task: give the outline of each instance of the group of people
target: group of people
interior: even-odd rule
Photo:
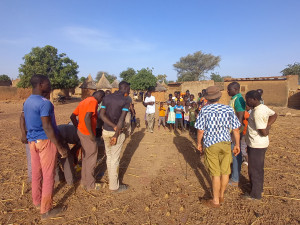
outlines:
[[[76,164],[76,152],[80,147],[82,151],[81,187],[88,191],[93,190],[99,190],[102,186],[95,181],[94,172],[97,162],[98,148],[96,140],[96,131],[97,125],[101,124],[103,128],[102,136],[105,144],[106,161],[109,180],[109,189],[114,193],[119,193],[128,189],[127,185],[119,183],[118,173],[121,149],[125,138],[123,131],[124,123],[127,113],[130,109],[130,102],[129,98],[130,84],[124,81],[120,82],[119,86],[119,90],[113,93],[106,93],[102,90],[94,92],[92,96],[81,101],[70,116],[71,123],[57,126],[55,118],[54,107],[49,100],[51,88],[51,84],[47,76],[41,75],[33,75],[30,81],[32,86],[32,94],[24,103],[20,119],[20,123],[22,135],[22,141],[26,146],[26,150],[28,165],[28,176],[31,183],[33,204],[40,211],[42,219],[50,218],[55,216],[63,210],[61,207],[52,208],[53,191],[57,164],[57,158],[65,177],[67,183],[73,185],[76,180],[74,176],[74,161]],[[70,149],[69,144],[74,146]]]
[[[238,82],[231,82],[227,88],[227,92],[231,99],[228,105],[224,105],[219,103],[222,94],[220,90],[217,86],[212,86],[199,92],[197,102],[194,97],[188,90],[184,93],[176,92],[169,95],[169,99],[165,102],[160,102],[159,109],[158,130],[162,124],[165,129],[168,124],[170,130],[176,130],[180,126],[182,131],[189,129],[191,133],[197,133],[197,147],[199,151],[205,155],[205,164],[212,178],[213,199],[206,202],[206,205],[210,207],[220,207],[220,203],[224,203],[224,193],[227,185],[238,186],[240,177],[241,167],[243,160],[248,166],[248,171],[251,187],[250,193],[245,193],[242,198],[249,199],[261,199],[263,190],[264,170],[264,160],[266,151],[269,144],[269,140],[268,136],[271,126],[275,121],[277,117],[276,113],[265,105],[262,98],[263,90],[261,89],[250,91],[246,93],[246,102],[240,92],[240,86]],[[153,133],[153,129],[155,118],[155,99],[149,90],[143,103],[146,108],[146,121],[149,131]]]
[[[130,84],[124,81],[120,82],[118,91],[112,93],[101,91],[94,92],[92,96],[81,101],[70,116],[71,122],[57,126],[55,118],[54,107],[49,100],[51,84],[47,76],[41,75],[33,75],[31,79],[32,95],[25,101],[20,119],[22,142],[26,144],[29,180],[32,185],[32,195],[33,203],[40,211],[42,219],[53,217],[61,212],[63,208],[52,208],[52,203],[57,157],[67,182],[71,184],[75,184],[74,170],[75,156],[78,149],[82,149],[81,187],[88,191],[101,189],[101,185],[95,181],[94,172],[97,161],[98,148],[96,140],[96,130],[100,128],[105,147],[106,161],[109,180],[109,189],[114,193],[124,192],[130,187],[120,183],[118,175],[121,150],[125,139],[124,125],[128,117],[130,122],[135,113],[131,98],[129,96]],[[276,113],[263,104],[262,97],[262,90],[251,90],[246,95],[246,102],[240,92],[240,87],[237,82],[229,83],[227,92],[231,98],[229,105],[218,104],[222,94],[217,86],[209,87],[198,94],[199,98],[195,102],[194,95],[187,91],[183,96],[177,92],[170,94],[165,107],[163,102],[160,103],[158,127],[166,127],[166,120],[170,129],[178,129],[179,124],[182,130],[189,128],[191,132],[197,133],[197,149],[205,155],[205,165],[212,178],[213,199],[206,202],[207,206],[215,208],[225,201],[224,194],[227,184],[238,186],[242,162],[241,147],[247,145],[248,165],[248,170],[251,186],[251,192],[243,196],[247,199],[261,199],[263,190],[264,164],[265,153],[269,144],[268,134],[271,127],[277,117]],[[143,103],[146,109],[147,130],[152,133],[155,120],[155,98],[149,90]],[[69,144],[74,145],[70,150]]]
[[[164,102],[160,102],[159,108],[158,109],[159,113],[158,124],[158,130],[162,125],[166,130],[167,126],[171,132],[173,130],[176,131],[180,126],[181,131],[189,130],[191,133],[196,134],[194,126],[197,116],[202,107],[203,107],[207,104],[207,100],[203,97],[205,93],[206,89],[203,89],[201,93],[197,93],[199,97],[196,102],[194,95],[190,93],[188,89],[185,93],[174,92],[174,96],[170,93],[168,100]],[[145,118],[147,129],[149,132],[153,133],[153,130],[155,122],[155,98],[152,94],[152,90],[146,91],[145,98],[143,104],[146,108]]]

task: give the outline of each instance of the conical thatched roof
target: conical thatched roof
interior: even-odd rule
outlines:
[[[90,73],[86,79],[87,82],[92,82],[93,80],[92,76],[91,75]]]
[[[97,89],[96,84],[93,80],[90,74],[87,79],[81,84],[79,88],[87,89],[91,89],[95,90]]]
[[[102,76],[96,86],[98,90],[99,89],[111,89],[112,87],[112,86],[105,76],[103,72]]]
[[[119,82],[116,78],[116,80],[114,80],[112,84],[111,83],[112,88],[119,88]]]
[[[158,82],[157,81],[157,86],[155,88],[156,93],[157,92],[166,91],[167,90],[163,85]]]
[[[163,80],[161,84],[162,85],[165,87],[167,87],[167,85],[164,80]]]

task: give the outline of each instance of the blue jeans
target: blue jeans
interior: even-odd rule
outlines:
[[[232,167],[231,180],[234,182],[239,182],[240,173],[241,169],[242,161],[242,151],[240,151],[240,153],[236,156],[234,156],[233,152],[232,154],[233,158]],[[234,146],[233,142],[232,144],[231,142],[231,148],[233,151]]]

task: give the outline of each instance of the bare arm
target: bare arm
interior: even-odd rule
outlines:
[[[51,122],[51,118],[48,116],[44,117],[41,117],[42,123],[43,128],[47,136],[50,140],[50,141],[54,143],[62,157],[62,158],[66,158],[68,153],[67,154],[67,149],[65,147],[64,148],[62,143],[59,139],[55,134],[54,129]]]
[[[117,126],[117,125],[110,121],[110,120],[106,115],[106,110],[105,108],[101,108],[100,113],[100,117],[103,121],[105,123],[109,126],[114,128],[115,131]]]
[[[240,123],[243,124],[244,117],[245,111],[239,111],[241,112],[236,112],[236,115]]]
[[[204,130],[197,130],[197,148],[202,154],[203,150],[202,145],[202,141],[204,133]]]
[[[234,141],[235,145],[233,151],[234,155],[237,156],[240,152],[240,131],[238,127],[237,129],[233,129],[233,133]]]
[[[73,124],[77,129],[78,126],[78,122],[75,114],[72,113],[70,117],[71,120]]]
[[[84,119],[85,123],[86,126],[88,131],[89,131],[91,140],[94,141],[95,141],[95,137],[94,133],[92,129],[92,124],[91,120],[92,116],[93,113],[91,112],[87,112]]]
[[[20,124],[21,136],[22,134],[21,139],[22,143],[27,144],[28,142],[26,135],[26,127],[24,113],[23,111],[20,116]]]

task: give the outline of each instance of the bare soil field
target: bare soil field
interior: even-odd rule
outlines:
[[[203,160],[196,151],[195,141],[186,133],[171,133],[167,130],[155,128],[154,133],[146,133],[145,128],[144,117],[145,109],[141,103],[136,103],[135,107],[141,126],[135,129],[132,135],[126,139],[123,149],[120,166],[120,176],[123,183],[130,185],[130,191],[118,194],[111,194],[106,185],[99,191],[86,192],[78,185],[71,187],[64,183],[55,184],[54,204],[66,206],[65,212],[59,217],[41,222],[39,213],[32,204],[30,187],[27,183],[27,171],[25,147],[20,141],[19,118],[23,101],[1,101],[0,106],[0,220],[0,224],[300,224],[300,116],[300,111],[283,108],[273,108],[280,115],[272,128],[270,136],[270,145],[267,152],[265,166],[265,172],[264,195],[262,201],[249,201],[241,199],[240,195],[249,189],[249,183],[246,164],[242,166],[242,175],[239,187],[228,187],[225,197],[225,202],[220,209],[209,209],[202,204],[202,200],[211,197],[210,179],[203,165]],[[79,102],[69,102],[65,104],[55,104],[56,119],[58,124],[68,123],[70,115]],[[105,175],[98,177],[100,182],[107,184],[108,179],[104,161],[96,168],[96,173]],[[103,145],[98,148],[103,155]]]

